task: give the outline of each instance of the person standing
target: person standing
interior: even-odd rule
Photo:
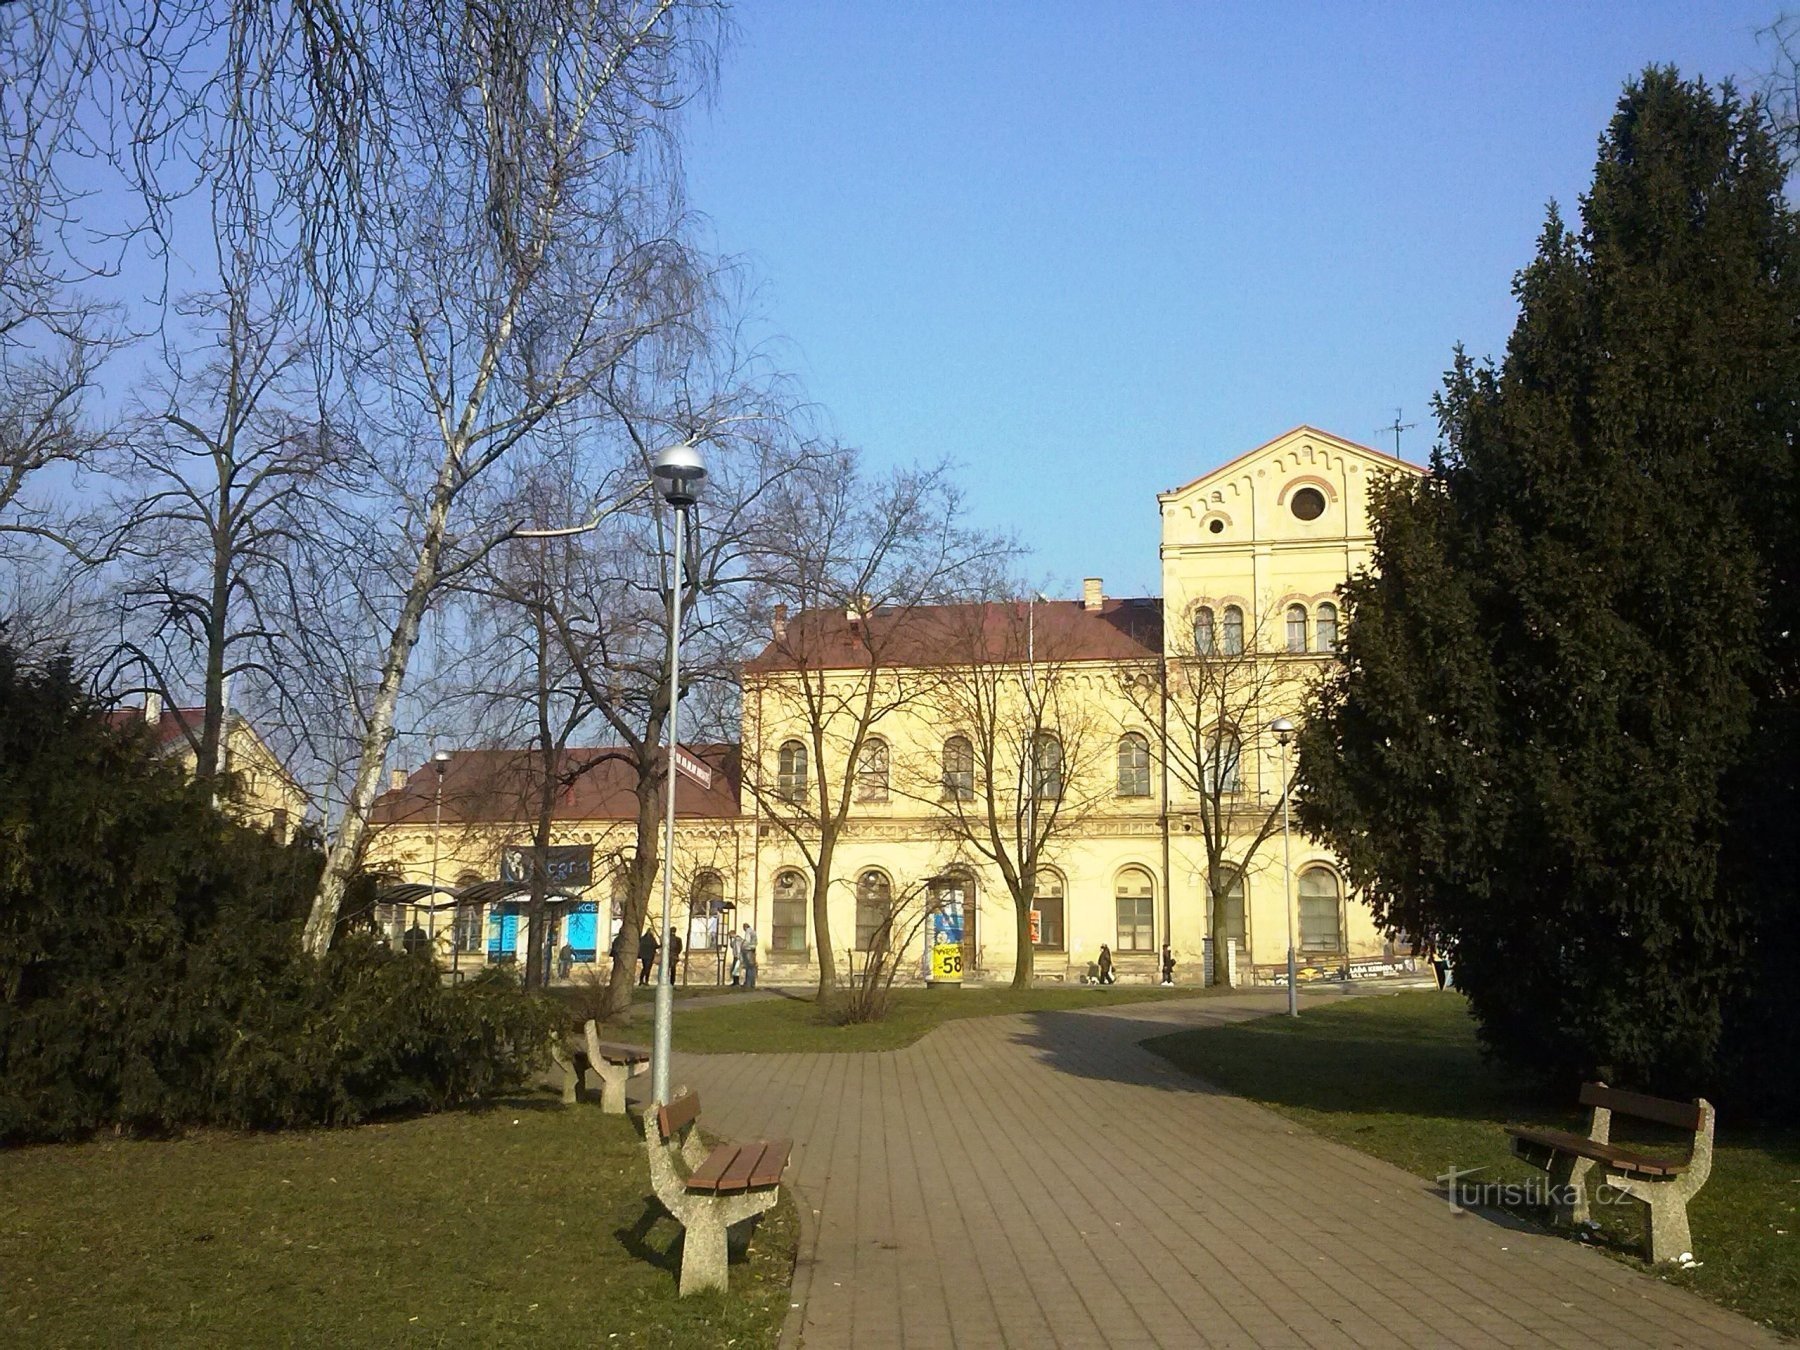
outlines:
[[[638,954],[640,965],[639,986],[650,985],[652,969],[656,960],[660,945],[652,931],[646,928],[639,939]]]
[[[741,978],[742,945],[740,936],[734,931],[728,937],[728,943],[730,958],[730,965],[729,969],[730,983],[733,987],[739,986]]]
[[[615,935],[610,946],[610,954],[614,972],[623,967],[628,967],[630,962],[630,950],[625,930],[622,926]]]
[[[1161,958],[1162,976],[1161,984],[1165,986],[1172,986],[1174,982],[1174,971],[1176,963],[1169,943],[1165,942],[1162,948]]]
[[[566,980],[570,978],[574,961],[574,951],[571,945],[565,941],[558,955],[558,970],[559,978]]]
[[[667,982],[671,985],[675,984],[684,945],[680,934],[671,932],[670,937],[668,960],[665,964]]]
[[[740,940],[740,957],[746,990],[756,988],[757,970],[757,958],[756,935],[751,923],[744,923]]]
[[[1105,985],[1115,984],[1116,980],[1113,970],[1113,957],[1108,944],[1102,944],[1099,951],[1098,964],[1099,970],[1098,983]]]

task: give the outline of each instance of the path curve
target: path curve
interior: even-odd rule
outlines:
[[[702,1091],[707,1126],[734,1137],[794,1137],[791,1178],[805,1220],[786,1344],[803,1350],[1017,1346],[1722,1346],[1784,1344],[1766,1328],[1573,1243],[1452,1211],[1427,1183],[1182,1074],[1138,1044],[1153,1034],[1268,1014],[1281,996],[1250,995],[953,1021],[901,1051],[859,1054],[677,1055],[673,1077]]]

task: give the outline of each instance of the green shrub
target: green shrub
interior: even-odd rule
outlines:
[[[310,842],[288,844],[220,817],[205,788],[157,757],[144,735],[110,728],[80,692],[67,665],[24,672],[0,642],[0,1141],[68,1139],[108,1126],[153,1133],[206,1124],[256,1128],[353,1123],[384,1112],[433,1110],[518,1085],[531,1071],[552,1027],[552,1010],[504,975],[484,975],[459,988],[445,988],[429,961],[392,952],[364,934],[347,933],[323,962],[303,955],[297,933],[322,860]]]

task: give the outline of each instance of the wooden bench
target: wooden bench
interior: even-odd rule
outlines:
[[[1583,1084],[1578,1101],[1592,1112],[1588,1135],[1507,1125],[1514,1155],[1550,1174],[1556,1222],[1568,1225],[1585,1224],[1590,1216],[1584,1181],[1595,1167],[1601,1168],[1601,1182],[1639,1201],[1644,1206],[1647,1256],[1654,1263],[1676,1260],[1693,1252],[1686,1203],[1706,1183],[1713,1162],[1714,1110],[1704,1099],[1683,1103],[1615,1089],[1598,1082]],[[1685,1156],[1658,1155],[1610,1142],[1613,1113],[1692,1133]]]
[[[650,1051],[640,1046],[599,1041],[597,1021],[589,1020],[584,1026],[584,1039],[578,1042],[572,1037],[553,1041],[550,1053],[553,1061],[564,1071],[562,1099],[565,1104],[577,1103],[588,1070],[595,1071],[601,1082],[601,1109],[608,1114],[625,1114],[628,1078],[647,1072],[650,1064]]]
[[[780,1181],[792,1148],[791,1141],[757,1141],[750,1143],[720,1143],[709,1150],[698,1134],[699,1095],[689,1092],[645,1114],[643,1125],[652,1187],[657,1200],[684,1228],[679,1290],[681,1296],[710,1289],[727,1290],[729,1261],[744,1259],[756,1220],[778,1202]]]

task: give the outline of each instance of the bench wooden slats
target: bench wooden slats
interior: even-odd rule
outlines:
[[[736,1162],[743,1148],[733,1143],[716,1146],[686,1179],[686,1187],[690,1192],[707,1193],[719,1193],[725,1189],[723,1182],[728,1171]]]
[[[666,1142],[672,1135],[698,1118],[700,1111],[699,1094],[690,1092],[685,1094],[672,1103],[658,1107],[657,1113],[658,1124],[662,1139]]]
[[[779,1184],[791,1153],[792,1143],[789,1139],[765,1142],[761,1160],[749,1178],[749,1185],[752,1189]]]
[[[1591,1082],[1583,1084],[1580,1094],[1580,1105],[1589,1108],[1597,1107],[1621,1114],[1670,1126],[1685,1131],[1698,1130],[1701,1126],[1701,1112],[1695,1104],[1667,1100]]]
[[[735,1155],[728,1163],[713,1189],[718,1193],[733,1193],[749,1189],[750,1179],[760,1162],[765,1145],[759,1141],[737,1146]]]
[[[1656,1157],[1637,1150],[1608,1143],[1601,1143],[1584,1136],[1562,1131],[1507,1127],[1506,1132],[1515,1139],[1553,1151],[1574,1154],[1624,1170],[1647,1176],[1676,1176],[1687,1170],[1688,1161]]]

